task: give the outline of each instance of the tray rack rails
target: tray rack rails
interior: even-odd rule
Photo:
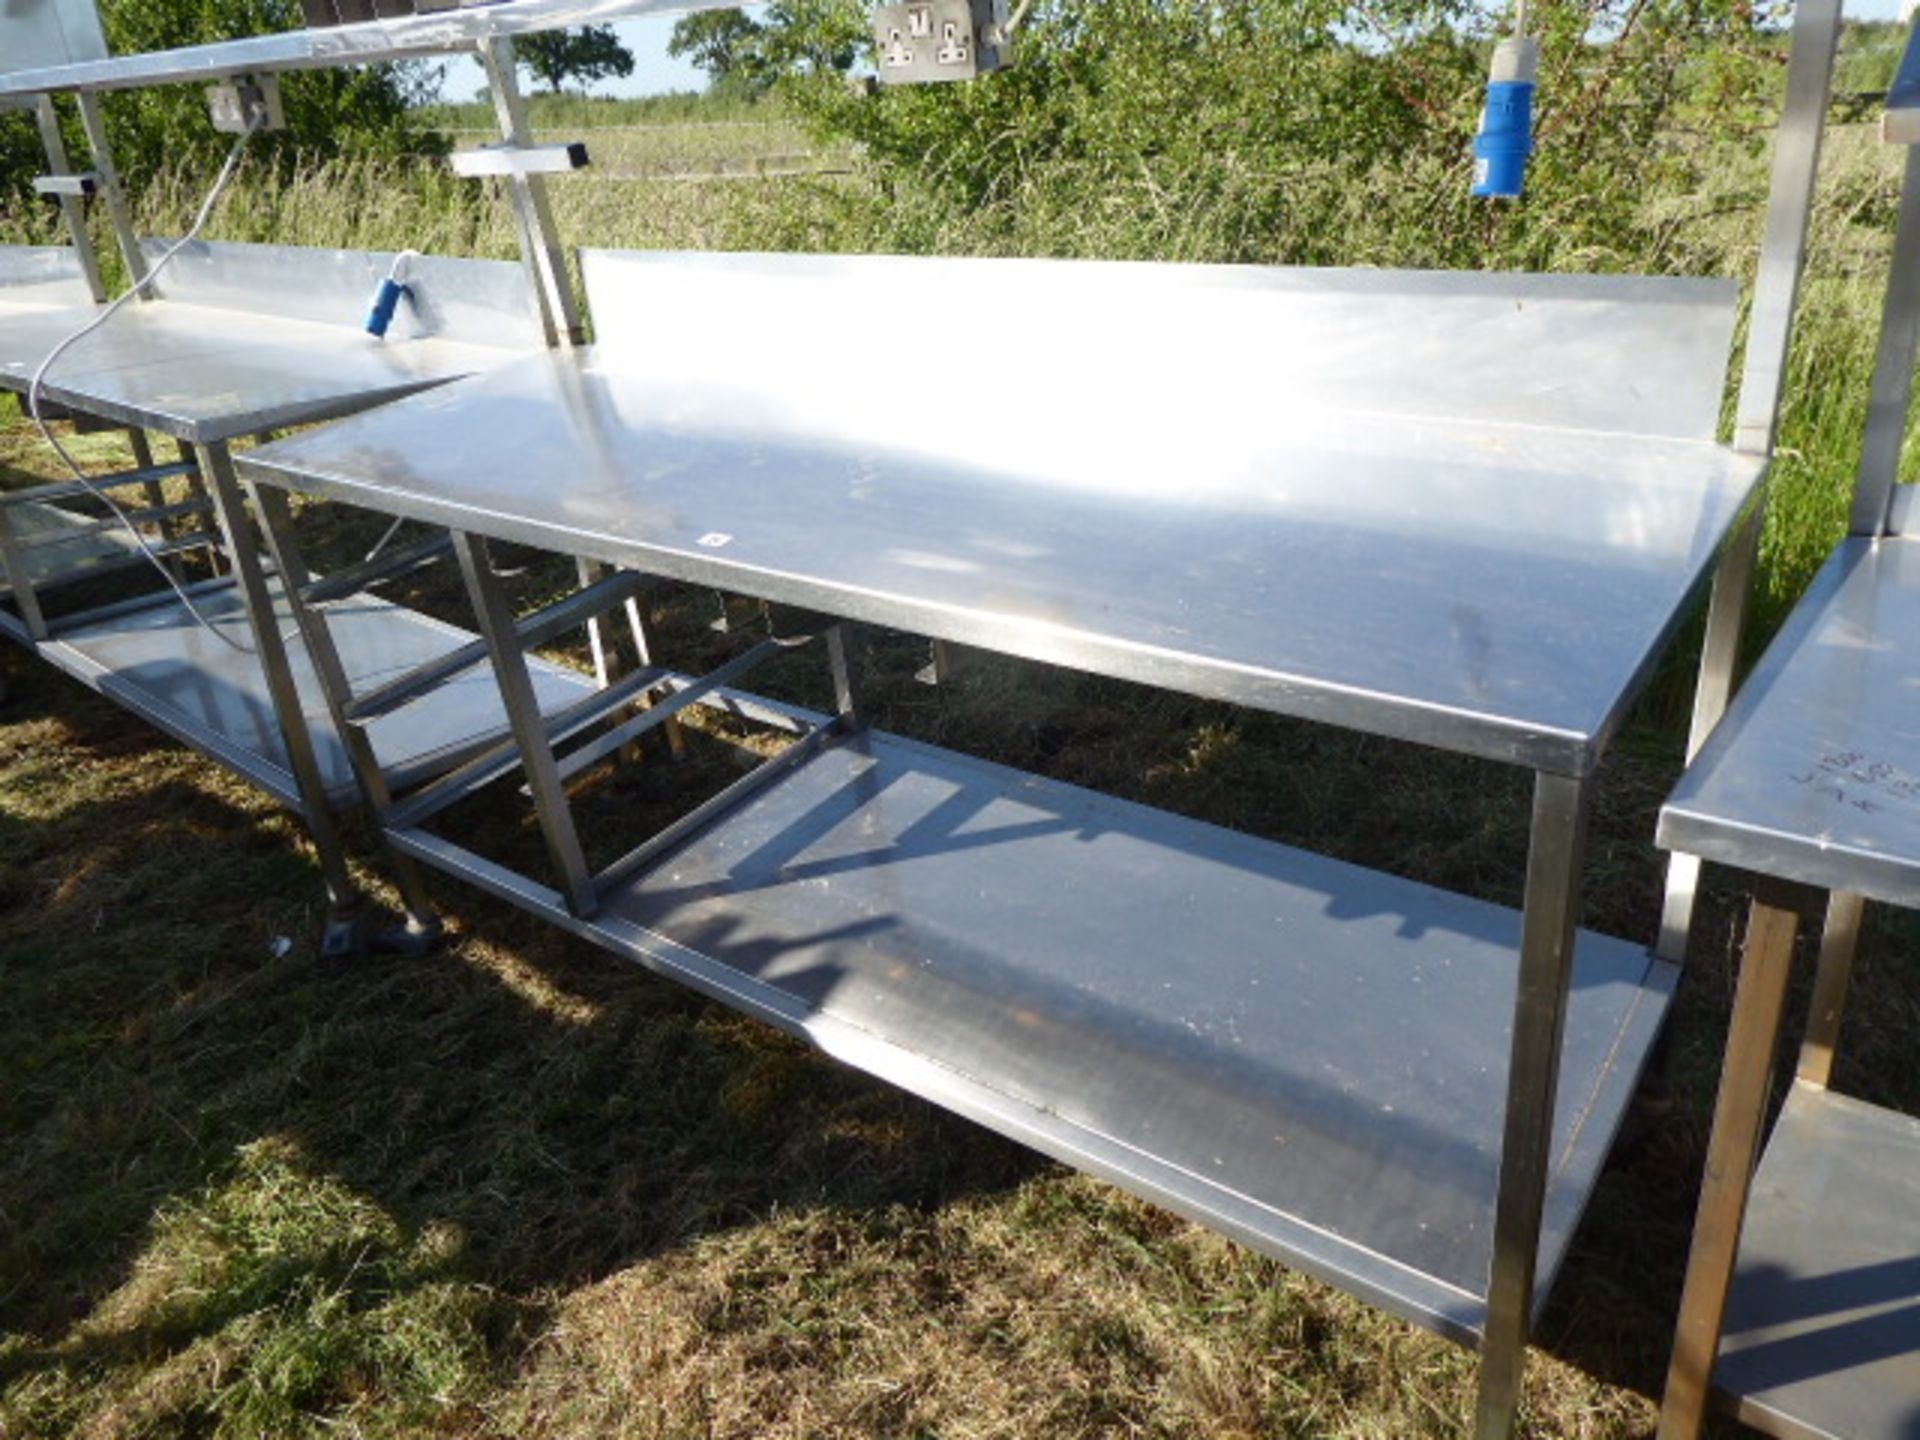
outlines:
[[[537,357],[249,453],[238,462],[283,568],[298,569],[282,489],[449,528],[515,742],[408,796],[361,772],[388,846],[816,1043],[849,1062],[1483,1350],[1482,1431],[1511,1431],[1524,1342],[1659,1029],[1676,971],[1640,945],[1575,931],[1593,766],[1765,470],[1712,440],[1735,296],[1718,282],[1054,262],[588,253],[582,259],[599,338],[594,348]],[[1525,907],[1510,911],[876,732],[861,725],[846,624],[871,623],[1517,764],[1536,772]],[[541,724],[487,546],[502,539],[763,599],[783,617],[762,643],[705,678],[664,677],[671,697],[580,743]],[[749,714],[789,737],[781,752],[596,874],[589,869],[564,782],[610,749],[696,703]],[[883,375],[837,318],[874,293],[997,293],[1057,339],[1049,385],[997,401],[990,426],[923,424],[924,397],[967,393],[991,340],[927,335]],[[525,874],[432,827],[446,806],[504,776],[525,782],[546,839],[551,876]],[[835,678],[836,714],[817,715],[740,696],[735,683],[760,659],[821,641]],[[356,694],[322,658],[335,720],[350,730]],[[327,654],[329,617],[301,610],[310,652]]]
[[[1920,535],[1911,488],[1895,484],[1908,418],[1920,323],[1920,150],[1908,152],[1850,532],[1829,558],[1660,813],[1659,843],[1746,871],[1755,877],[1745,943],[1659,1436],[1692,1440],[1714,1396],[1750,1426],[1794,1440],[1906,1440],[1920,1431],[1920,1120],[1832,1089],[1834,1059],[1867,902],[1920,906]],[[1805,887],[1829,895],[1808,1019],[1785,1100],[1769,1136],[1765,1122]],[[1888,138],[1910,144],[1920,32],[1915,32],[1885,127]]]

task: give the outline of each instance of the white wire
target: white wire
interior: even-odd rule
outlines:
[[[197,238],[234,175],[239,159],[264,117],[256,112],[249,114],[246,127],[238,137],[188,231],[157,258],[141,278],[106,306],[100,314],[59,342],[39,364],[27,391],[28,411],[41,436],[89,494],[103,503],[126,529],[145,558],[168,585],[193,619],[211,634],[235,650],[251,654],[255,648],[211,624],[119,504],[87,475],[50,428],[42,413],[42,389],[52,366],[73,346],[106,323],[129,300],[149,287],[173,257]]]

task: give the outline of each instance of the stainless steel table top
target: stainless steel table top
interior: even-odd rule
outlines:
[[[161,300],[125,309],[63,356],[42,389],[47,398],[103,418],[160,431],[191,442],[210,443],[269,429],[326,419],[499,363],[502,352],[456,341],[423,338],[386,343],[353,328],[279,319]],[[0,342],[9,357],[0,362],[0,387],[25,393],[39,360],[14,357],[24,354],[41,356],[89,317],[85,312],[43,311],[22,320],[0,319]]]
[[[658,374],[604,362],[595,351],[535,358],[252,453],[241,464],[251,477],[400,514],[1019,655],[1549,769],[1580,773],[1593,764],[1763,470],[1760,462],[1698,439],[1326,409],[1247,411],[1240,397],[1186,389],[1172,406],[1143,394],[1055,390],[1043,378],[999,388],[977,376],[965,391],[874,348],[864,371],[673,370],[676,348],[665,342]]]
[[[392,255],[279,246],[199,244],[181,253],[158,282],[162,298],[127,305],[61,355],[42,390],[49,399],[107,419],[158,430],[185,440],[208,444],[267,429],[326,419],[493,365],[538,345],[536,324],[519,267],[497,262],[420,258],[411,277],[422,311],[405,305],[388,340],[370,337],[359,324]],[[99,314],[93,306],[0,308],[0,388],[24,393],[48,352]]]
[[[1920,538],[1891,537],[1879,540],[1848,538],[1832,555],[1661,812],[1658,839],[1663,846],[1754,871],[1909,906],[1920,906]]]

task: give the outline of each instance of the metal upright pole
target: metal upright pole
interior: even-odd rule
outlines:
[[[314,666],[332,724],[346,751],[364,800],[377,823],[384,823],[393,798],[370,738],[346,713],[352,697],[351,682],[342,663],[324,610],[308,603],[301,593],[311,579],[294,527],[292,510],[285,493],[272,486],[259,486],[250,481],[244,486],[259,515],[261,531],[295,616],[310,663]],[[389,847],[385,851],[406,911],[406,943],[410,949],[423,949],[438,940],[442,928],[416,860]]]
[[[251,521],[227,445],[219,441],[202,446],[199,456],[245,605],[252,638],[299,793],[299,808],[317,850],[331,906],[322,953],[346,953],[357,941],[355,913],[360,897],[349,872],[305,712],[279,625],[278,612],[251,530]]]
[[[58,197],[63,217],[88,286],[96,303],[107,300],[107,293],[92,238],[86,224],[84,200],[76,195],[62,195]],[[52,96],[43,95],[37,98],[35,107],[36,119],[50,174],[64,177],[73,173]]]
[[[1907,151],[1898,221],[1893,244],[1872,382],[1870,404],[1849,529],[1853,536],[1877,538],[1886,533],[1901,452],[1907,431],[1917,354],[1920,350],[1920,146]]]
[[[1759,1153],[1772,1065],[1780,1033],[1798,921],[1790,897],[1777,887],[1763,885],[1753,900],[1681,1304],[1676,1338],[1660,1414],[1658,1440],[1695,1440],[1703,1423],[1753,1175]]]
[[[1775,145],[1767,218],[1743,361],[1735,424],[1735,449],[1771,457],[1776,442],[1841,22],[1841,0],[1801,0],[1795,10],[1785,103]],[[1691,762],[1724,713],[1733,693],[1739,652],[1765,518],[1764,490],[1724,549],[1714,576],[1686,753]],[[1699,857],[1676,853],[1670,857],[1658,952],[1667,959],[1683,959],[1692,922],[1700,869]]]
[[[80,91],[76,99],[93,160],[93,167],[131,282],[138,285],[147,278],[148,269],[119,180],[98,95],[87,91]]]
[[[584,329],[542,175],[510,175],[504,181],[511,193],[523,259],[533,281],[548,346],[583,344]],[[519,91],[512,41],[500,36],[481,42],[478,55],[487,77],[504,143],[517,146],[531,144],[532,132],[524,98]]]
[[[1553,1119],[1578,917],[1591,788],[1589,778],[1540,773],[1535,778],[1518,981],[1513,1018],[1492,1259],[1487,1293],[1476,1423],[1476,1440],[1508,1440],[1514,1432],[1531,1324],[1540,1233],[1551,1160]]]
[[[597,909],[597,896],[572,817],[511,610],[493,572],[485,538],[454,530],[451,535],[481,634],[484,639],[548,850],[573,914],[590,917]]]

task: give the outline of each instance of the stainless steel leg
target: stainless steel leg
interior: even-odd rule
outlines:
[[[1686,753],[1689,762],[1696,756],[1730,703],[1766,514],[1763,492],[1725,547],[1714,576]],[[1686,957],[1701,870],[1700,858],[1675,852],[1670,856],[1657,955],[1678,962]]]
[[[310,662],[314,666],[334,729],[345,747],[364,801],[377,822],[383,823],[393,801],[385,774],[365,729],[350,720],[346,710],[352,699],[351,682],[340,659],[325,612],[304,602],[299,594],[312,577],[299,546],[291,507],[283,491],[248,481],[245,488],[260,518],[261,531],[288,595]],[[416,860],[387,846],[384,853],[406,911],[403,948],[420,949],[437,940],[442,928]]]
[[[1845,1008],[1854,959],[1858,949],[1865,909],[1864,897],[1850,892],[1833,892],[1829,897],[1808,1021],[1797,1064],[1797,1078],[1823,1088],[1829,1085],[1841,1021]]]
[[[591,916],[597,907],[597,898],[542,718],[525,657],[515,634],[514,618],[490,565],[485,539],[456,530],[452,535],[456,555],[465,579],[479,628],[486,643],[546,844],[571,910],[578,916]]]
[[[300,796],[300,809],[317,851],[333,911],[323,947],[334,954],[354,944],[352,915],[360,899],[347,867],[344,849],[331,811],[314,744],[277,619],[272,593],[254,541],[251,521],[228,448],[223,442],[203,447],[198,454],[246,607],[257,657],[261,664]]]
[[[1508,1091],[1476,1421],[1478,1440],[1508,1440],[1515,1426],[1530,1327],[1540,1231],[1550,1165],[1554,1108],[1578,914],[1591,785],[1586,779],[1542,773],[1536,775],[1518,978],[1510,1053]]]
[[[1676,1334],[1658,1430],[1659,1440],[1695,1440],[1703,1423],[1754,1169],[1757,1161],[1773,1062],[1779,1037],[1798,919],[1787,898],[1764,890],[1753,901]]]
[[[830,666],[835,689],[837,713],[842,721],[842,732],[854,731],[864,725],[860,702],[861,678],[859,658],[853,649],[853,639],[850,622],[842,621],[829,627],[825,634]]]

